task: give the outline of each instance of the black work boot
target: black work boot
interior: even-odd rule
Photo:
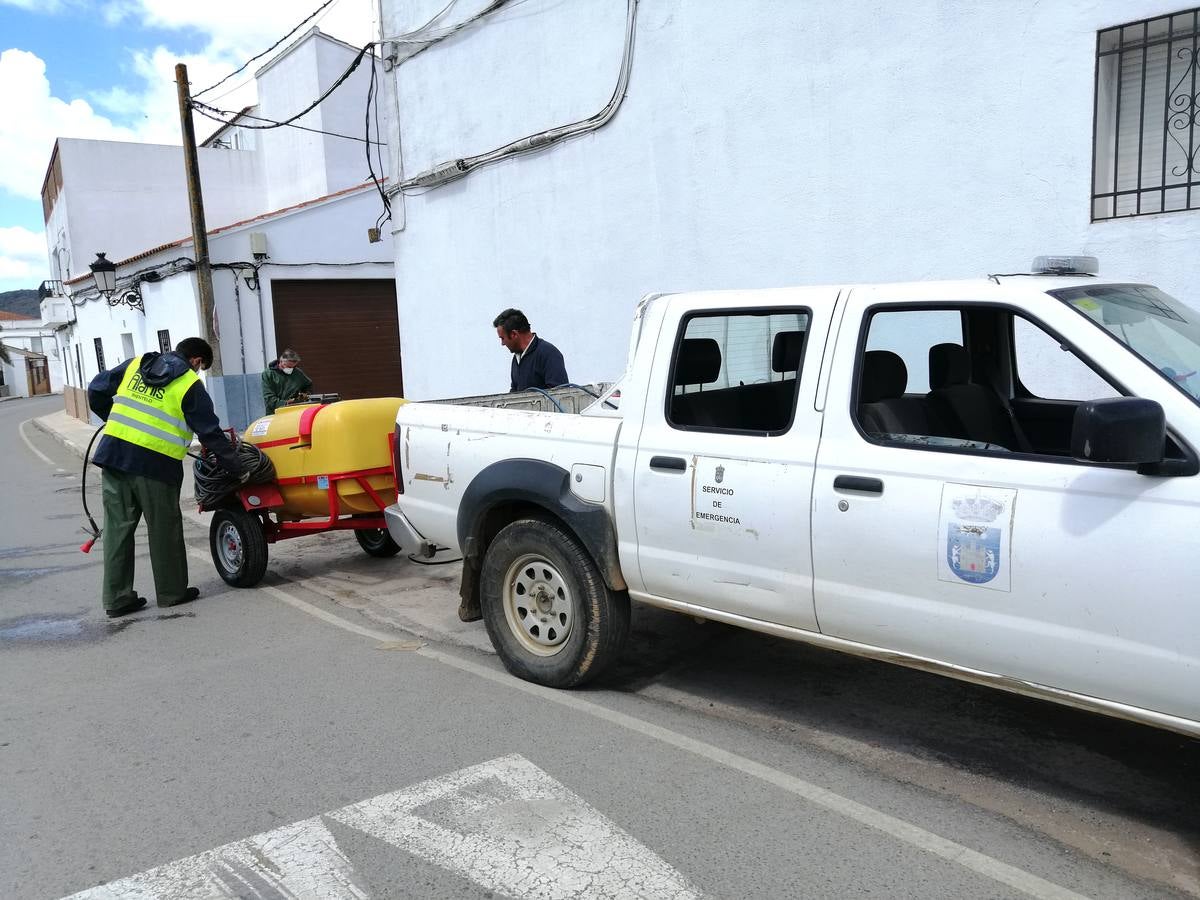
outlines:
[[[198,598],[200,593],[198,588],[194,587],[188,587],[185,592],[183,598],[171,603],[158,603],[159,607],[167,608],[192,602]]]
[[[116,606],[106,609],[106,615],[111,618],[117,618],[135,612],[144,608],[147,604],[147,599],[134,595],[121,600]]]

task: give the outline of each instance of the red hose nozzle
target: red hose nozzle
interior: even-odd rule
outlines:
[[[79,547],[80,551],[86,554],[89,553],[97,539],[93,537],[89,539]]]

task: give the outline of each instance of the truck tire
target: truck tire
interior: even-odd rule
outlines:
[[[353,532],[361,548],[370,556],[380,558],[387,558],[392,557],[399,553],[401,548],[390,536],[389,532],[385,529],[357,529]]]
[[[235,507],[216,510],[210,525],[210,549],[216,569],[224,581],[234,587],[253,587],[260,582],[266,571],[268,556],[266,536],[262,520],[257,516]]]
[[[590,555],[574,537],[555,522],[533,518],[514,521],[498,533],[485,552],[480,579],[480,595],[483,618],[492,644],[509,672],[523,679],[551,687],[566,688],[579,686],[595,678],[618,657],[630,627],[630,609],[628,595],[608,589]]]

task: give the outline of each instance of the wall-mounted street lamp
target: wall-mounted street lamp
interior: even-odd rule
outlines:
[[[92,272],[97,289],[107,299],[111,298],[116,286],[116,265],[106,258],[106,252],[98,252],[96,261],[90,264],[89,268]]]
[[[98,252],[96,261],[90,264],[96,286],[101,295],[104,296],[110,307],[125,305],[144,313],[143,302],[136,279],[132,284],[118,292],[116,284],[116,265],[106,258],[105,252]]]

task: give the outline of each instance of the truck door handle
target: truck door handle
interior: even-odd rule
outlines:
[[[650,468],[655,470],[678,471],[682,472],[686,470],[686,461],[682,458],[666,456],[653,456],[650,461]]]
[[[864,493],[874,493],[883,494],[883,482],[879,478],[842,475],[837,475],[834,480],[833,486],[836,491],[850,491]]]

